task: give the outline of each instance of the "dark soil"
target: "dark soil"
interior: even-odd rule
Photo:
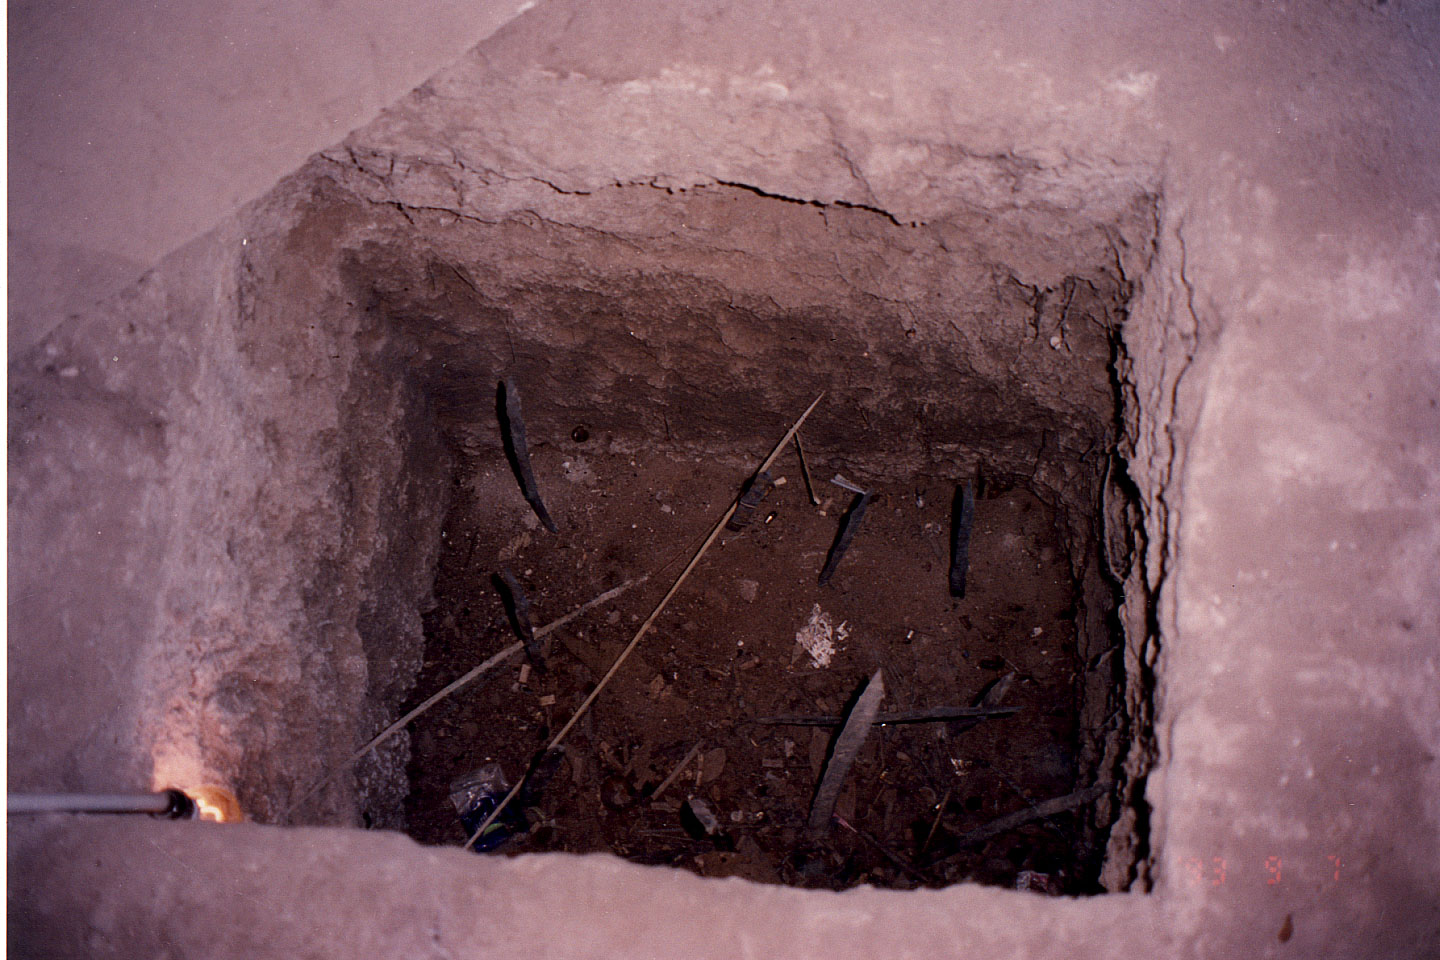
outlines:
[[[823,509],[810,504],[792,447],[771,471],[787,481],[769,494],[744,532],[724,532],[632,655],[519,804],[529,826],[502,851],[607,851],[638,862],[678,866],[705,875],[839,889],[862,883],[899,888],[969,881],[1011,885],[1021,870],[1040,871],[1065,893],[1090,889],[1078,866],[1071,813],[1029,824],[975,847],[955,848],[954,837],[1033,803],[1076,790],[1073,596],[1068,567],[1047,508],[1023,489],[986,490],[976,506],[967,597],[951,599],[947,579],[952,487],[938,479],[881,488],[830,585],[815,585],[850,494],[831,484],[823,452],[807,450]],[[493,759],[513,783],[574,711],[675,579],[743,483],[749,466],[626,454],[577,428],[571,439],[532,452],[538,483],[561,532],[552,536],[536,523],[503,459],[489,461],[458,476],[436,586],[438,605],[427,619],[427,652],[413,704],[515,640],[491,577],[508,566],[528,593],[536,628],[627,579],[649,579],[548,636],[543,671],[515,657],[415,722],[406,815],[411,836],[426,844],[460,844],[466,838],[448,796],[452,780]],[[1000,676],[1015,674],[1003,703],[1022,712],[972,725],[938,722],[875,727],[844,788],[829,837],[807,841],[804,826],[835,728],[754,723],[758,717],[838,714],[876,667],[885,669],[884,712],[970,705]],[[816,604],[849,631],[828,667],[816,668],[794,639]],[[724,832],[697,839],[682,822],[682,805],[692,796],[709,804]],[[698,742],[701,750],[661,796],[651,794]]]

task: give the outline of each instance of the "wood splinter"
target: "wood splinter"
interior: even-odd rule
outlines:
[[[671,772],[655,789],[650,797],[651,801],[658,800],[665,791],[678,780],[683,771],[699,754],[704,745],[704,740],[696,742]]]
[[[799,433],[797,433],[793,441],[799,461],[802,475],[809,498],[813,506],[820,506],[821,502],[815,491]]]

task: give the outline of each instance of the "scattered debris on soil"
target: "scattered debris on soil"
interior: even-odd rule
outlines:
[[[831,617],[821,609],[820,603],[816,603],[812,607],[809,618],[806,622],[795,634],[796,645],[809,656],[811,665],[818,669],[828,667],[837,649],[837,644],[843,644],[848,637],[848,624],[843,621],[837,625],[833,623]]]
[[[546,776],[533,776],[516,801],[528,825],[501,852],[606,851],[643,863],[672,865],[707,875],[839,890],[862,883],[904,889],[970,880],[1013,887],[1023,873],[1046,876],[1059,893],[1089,892],[1095,885],[1076,855],[1075,806],[1037,817],[1051,798],[1071,798],[1087,785],[1076,782],[1074,604],[1068,566],[1048,510],[1025,490],[991,487],[974,507],[965,598],[950,596],[953,478],[927,478],[900,485],[866,484],[874,496],[865,527],[824,589],[816,579],[838,531],[838,517],[813,504],[799,475],[799,459],[788,452],[772,466],[766,519],[722,534],[646,637],[556,753]],[[436,580],[437,607],[426,618],[427,653],[413,699],[415,704],[514,641],[513,623],[492,578],[508,568],[537,622],[547,623],[624,581],[650,579],[549,634],[543,673],[516,657],[420,717],[413,726],[407,829],[421,843],[460,845],[467,837],[448,794],[456,778],[493,762],[515,783],[606,671],[733,498],[748,468],[732,463],[633,453],[577,427],[566,440],[529,450],[559,534],[547,536],[502,459],[468,460],[458,472]],[[900,715],[994,707],[984,696],[1013,673],[997,714],[875,724],[834,802],[836,828],[822,838],[806,836],[806,820],[838,728],[784,723],[786,716],[836,718],[865,679],[883,668],[886,712]],[[830,620],[832,647],[825,663],[800,638],[819,610]],[[1020,812],[1026,820],[977,842],[975,831]],[[823,451],[806,450],[813,467],[825,467]]]

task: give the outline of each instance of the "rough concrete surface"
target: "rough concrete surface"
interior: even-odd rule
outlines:
[[[15,2],[8,6],[9,327],[11,344],[30,344],[63,319],[128,286],[160,258],[263,192],[312,152],[333,143],[517,14],[524,0],[431,0],[402,7],[365,0],[331,0],[318,4],[281,4],[248,0],[217,6],[184,0],[160,0],[142,5],[104,0],[58,3]]]
[[[984,408],[988,389],[1032,396],[1072,456],[1087,442],[1086,403],[1022,351],[1008,367],[995,352],[1031,324],[1067,340],[1068,314],[1037,303],[1084,277],[1112,335],[1121,476],[1036,451],[1031,483],[1099,503],[1107,561],[1122,590],[1124,743],[1096,762],[1124,778],[1106,883],[1127,892],[1074,901],[964,886],[929,892],[824,894],[693,878],[598,857],[478,858],[357,831],[52,819],[9,825],[10,943],[31,955],[926,956],[1430,956],[1440,949],[1440,683],[1437,674],[1440,448],[1439,16],[1429,4],[889,4],[551,2],[535,8],[116,297],[23,344],[10,355],[10,766],[13,790],[116,789],[211,779],[236,790],[254,820],[278,821],[295,791],[343,758],[404,697],[415,670],[452,444],[484,445],[468,384],[551,350],[557,385],[603,397],[607,378],[637,372],[677,410],[695,409],[697,444],[739,458],[745,439],[725,428],[713,369],[732,363],[759,408],[806,393],[834,369],[792,356],[793,377],[763,374],[784,329],[835,331],[861,349],[860,385],[912,380],[913,390],[856,387],[842,408],[901,419],[915,396],[943,402],[944,342],[956,362],[954,410]],[[326,792],[324,822],[348,823],[393,801],[403,758],[395,755]],[[941,455],[1021,467],[1028,434],[997,419]],[[682,358],[675,326],[720,311],[719,333]],[[565,401],[533,405],[537,424],[568,422]],[[900,437],[894,456],[934,456]],[[771,204],[821,216],[819,228]]]

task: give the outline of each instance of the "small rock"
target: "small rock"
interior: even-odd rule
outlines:
[[[612,811],[618,812],[630,806],[634,799],[629,786],[621,777],[612,775],[605,780],[601,787],[601,799],[603,804]]]
[[[757,599],[759,584],[757,581],[746,579],[740,579],[737,584],[740,595],[746,602],[753,602]]]
[[[688,811],[695,824],[685,824],[690,828],[688,832],[695,833],[694,827],[698,827],[702,835],[713,836],[719,833],[721,829],[721,823],[709,806],[704,800],[692,797],[686,801],[686,806],[682,811],[682,823],[687,819],[684,815]]]
[[[819,856],[797,851],[791,855],[791,865],[800,876],[806,880],[811,881],[820,879],[826,873],[826,867],[823,859]]]
[[[593,480],[593,471],[585,458],[577,458],[562,463],[562,469],[566,480],[572,483],[585,483]]]
[[[1048,874],[1030,870],[1022,870],[1016,875],[1015,890],[1033,892],[1054,896],[1059,896],[1062,892],[1060,885],[1055,877]]]

